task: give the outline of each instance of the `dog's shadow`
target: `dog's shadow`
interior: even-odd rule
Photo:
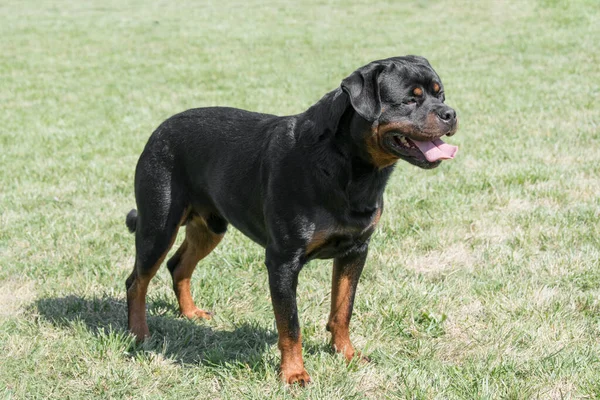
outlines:
[[[221,330],[213,329],[204,322],[191,321],[184,318],[176,317],[171,305],[159,301],[148,304],[148,324],[153,336],[142,345],[136,345],[131,338],[128,352],[133,355],[141,351],[149,351],[162,354],[166,357],[184,365],[228,365],[234,363],[241,363],[247,365],[255,365],[261,362],[262,356],[277,339],[276,331],[248,323],[235,325],[232,330]],[[31,305],[32,311],[55,326],[63,328],[71,328],[81,325],[93,335],[100,339],[114,333],[127,337],[127,307],[125,301],[108,296],[97,298],[86,298],[73,295],[59,298],[41,298]]]

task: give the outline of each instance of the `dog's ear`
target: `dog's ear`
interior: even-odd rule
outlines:
[[[320,140],[326,137],[327,135],[336,133],[340,122],[346,110],[349,106],[348,96],[339,88],[328,93],[315,104],[309,108],[306,112],[309,117],[310,122],[307,127],[315,132],[315,137]]]
[[[381,114],[381,103],[378,78],[385,66],[381,64],[371,63],[357,70],[341,82],[341,87],[348,95],[352,106],[359,115],[368,121],[372,122],[379,118]]]

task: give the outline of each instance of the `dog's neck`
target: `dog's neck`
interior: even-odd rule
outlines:
[[[354,155],[351,160],[351,179],[347,191],[351,209],[361,212],[367,212],[376,210],[382,206],[383,198],[383,194],[389,178],[394,168],[394,165],[381,169],[375,166],[369,161],[365,161],[362,154]]]
[[[367,121],[358,116],[350,104],[347,94],[339,88],[328,93],[319,101],[299,116],[310,127],[303,138],[307,149],[307,157],[313,158],[313,165],[318,165],[321,172],[325,171],[326,176],[334,176],[338,177],[340,185],[345,188],[345,196],[352,212],[369,213],[381,207],[383,192],[394,166],[380,168],[372,164],[369,155],[365,152],[364,147],[356,144],[356,140],[363,140],[371,129],[371,124]],[[336,160],[331,160],[332,153],[333,148]]]
[[[385,168],[381,168],[373,164],[369,155],[365,151],[365,146],[355,144],[359,140],[363,140],[370,132],[372,124],[357,115],[349,105],[341,120],[333,140],[335,145],[348,161],[350,179],[346,190],[351,209],[356,212],[369,213],[381,207],[383,195],[387,182],[394,168],[394,164]]]

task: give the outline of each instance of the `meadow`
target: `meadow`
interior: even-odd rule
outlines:
[[[4,1],[0,6],[0,397],[8,399],[146,398],[455,399],[598,399],[600,394],[600,5],[597,0],[371,1],[314,0],[299,2],[273,1],[200,2],[88,1]],[[195,269],[192,291],[200,307],[216,312],[212,321],[189,321],[180,317],[167,268],[162,268],[150,285],[148,301],[150,340],[138,346],[127,332],[124,282],[134,263],[134,239],[124,225],[125,214],[134,207],[133,182],[135,163],[149,135],[166,117],[189,108],[222,105],[282,115],[301,113],[353,71],[372,60],[407,54],[425,55],[444,81],[447,103],[458,111],[461,129],[447,141],[460,147],[458,157],[428,172],[399,161],[385,195],[386,209],[372,241],[368,262],[359,286],[350,333],[357,347],[372,357],[371,364],[349,364],[330,352],[325,325],[329,309],[331,261],[312,261],[301,273],[298,293],[306,366],[314,381],[308,388],[284,387],[277,378],[279,355],[262,249],[231,227],[221,245]]]

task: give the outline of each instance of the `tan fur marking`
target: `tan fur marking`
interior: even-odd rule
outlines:
[[[349,323],[350,319],[349,310],[349,297],[351,286],[351,279],[347,276],[336,276],[336,268],[334,267],[331,298],[331,307],[329,319],[327,326],[332,335],[331,343],[335,351],[343,354],[348,361],[352,359],[355,351],[349,337]]]
[[[204,219],[200,217],[196,217],[187,223],[186,228],[186,238],[178,250],[176,256],[179,256],[179,262],[173,272],[173,286],[179,305],[181,314],[189,318],[201,318],[210,319],[212,314],[198,308],[195,304],[191,294],[191,278],[197,263],[205,257],[217,246],[224,236],[223,234],[218,235],[209,230]]]
[[[378,126],[373,127],[370,136],[366,139],[366,143],[367,151],[369,154],[374,165],[381,169],[389,166],[395,163],[399,158],[385,150],[382,143],[383,133],[379,128],[379,124]]]
[[[378,129],[380,135],[384,135],[386,133],[390,131],[397,131],[403,134],[408,135],[412,135],[417,131],[417,127],[413,124],[409,122],[405,121],[399,122],[391,122],[384,124],[379,125],[377,129]]]
[[[440,130],[443,126],[441,125],[435,113],[429,113],[426,118],[423,128],[420,130],[412,124],[405,122],[394,122],[385,124],[379,126],[380,136],[390,131],[397,131],[417,140],[425,141],[437,139],[442,135],[448,133]]]
[[[332,333],[331,344],[335,351],[343,354],[347,361],[351,360],[356,356],[362,357],[361,352],[356,352],[351,342],[349,335],[349,325],[351,317],[351,309],[354,298],[355,290],[364,261],[364,258],[359,258],[349,263],[339,259],[335,259],[332,274],[332,281],[331,304],[330,313],[326,329]]]
[[[129,330],[135,335],[137,341],[143,341],[146,337],[150,336],[146,318],[146,298],[148,286],[150,281],[156,273],[172,246],[176,238],[178,229],[176,229],[165,252],[161,256],[151,269],[148,274],[142,276],[134,270],[136,274],[135,278],[127,292]]]
[[[378,224],[381,217],[382,212],[381,208],[378,208],[375,213],[376,213],[373,219],[373,222],[371,223],[371,227],[373,227],[373,228]]]
[[[329,237],[329,230],[323,230],[314,232],[313,237],[309,243],[306,248],[305,254],[307,255],[312,253],[322,246],[326,244],[327,240]]]
[[[301,335],[299,335],[297,341],[290,337],[289,332],[279,328],[279,322],[278,324],[279,337],[278,346],[281,353],[281,357],[280,372],[281,378],[285,383],[290,384],[298,382],[302,385],[310,382],[310,377],[304,367],[302,352]]]
[[[434,83],[433,86],[433,91],[434,93],[438,93],[440,89],[440,85],[438,83]]]
[[[413,93],[415,96],[419,97],[423,95],[423,90],[421,88],[417,87],[418,88],[414,88]]]

